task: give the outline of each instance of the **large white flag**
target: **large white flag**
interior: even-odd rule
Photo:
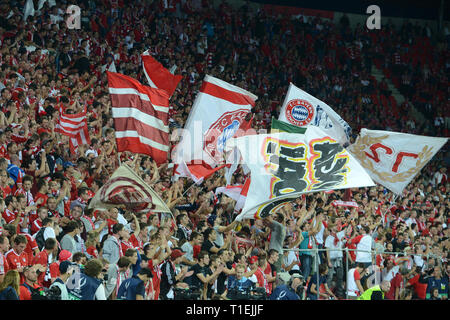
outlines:
[[[315,126],[309,126],[304,134],[299,134],[283,132],[279,133],[246,136],[230,140],[226,149],[237,146],[246,164],[251,170],[251,181],[244,207],[241,213],[236,219],[240,220],[245,219],[264,218],[277,211],[280,207],[306,193],[340,189],[374,186],[374,182],[357,161],[336,141]]]
[[[371,176],[374,181],[384,186],[396,194],[401,195],[404,189],[418,173],[432,158],[447,141],[448,139],[385,131],[362,129],[355,143],[348,147],[348,151],[355,157]]]
[[[278,120],[279,120],[301,127],[315,126],[320,128],[331,137],[344,146],[349,143],[349,137],[351,133],[351,127],[329,106],[325,103],[290,83],[288,91],[282,106]]]
[[[210,167],[214,167],[224,163],[224,148],[226,141],[234,136],[255,104],[257,96],[243,89],[211,76],[206,75],[203,81],[203,84],[193,104],[193,106],[181,135],[181,141],[175,148],[172,158],[174,163],[201,164],[203,163]]]

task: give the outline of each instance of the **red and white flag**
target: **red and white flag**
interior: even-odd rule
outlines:
[[[212,175],[217,171],[227,166],[231,166],[225,164],[216,168],[212,168],[207,165],[203,164],[187,164],[183,162],[179,164],[175,164],[174,173],[175,178],[184,177],[188,177],[192,179],[197,185],[201,184],[204,180],[208,178]]]
[[[224,163],[225,147],[227,140],[233,138],[255,103],[257,96],[243,89],[211,76],[206,75],[201,88],[193,104],[193,106],[182,133],[182,137],[181,141],[175,148],[172,158],[174,163],[180,163],[183,161],[187,163],[206,164],[213,167]]]
[[[87,123],[86,108],[83,112],[75,114],[68,114],[60,110],[60,117],[58,122],[55,127],[55,131],[70,137],[70,149],[73,154],[77,151],[79,145],[90,144],[90,140]]]
[[[145,154],[150,156],[155,160],[157,164],[161,164],[167,161],[167,154],[169,150],[169,130],[168,123],[169,97],[166,91],[145,86],[138,81],[132,78],[119,73],[107,72],[110,97],[111,97],[112,111],[115,127],[116,140],[118,152],[129,151],[136,153]]]
[[[155,59],[153,58],[147,50],[141,56],[143,68],[144,73],[149,83],[150,87],[165,90],[168,94],[170,98],[172,96],[178,84],[183,77],[180,75],[174,75]]]
[[[247,197],[248,191],[251,183],[251,179],[249,178],[247,178],[240,193],[240,195],[236,202],[235,209],[234,207],[234,212],[236,213],[240,212],[243,208],[245,204]]]
[[[238,185],[234,186],[232,185],[228,185],[224,187],[220,187],[216,188],[215,194],[218,195],[216,194],[222,193],[236,201],[240,198],[242,190],[244,186],[242,185]]]

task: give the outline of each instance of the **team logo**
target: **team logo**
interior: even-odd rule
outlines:
[[[227,141],[235,135],[241,124],[244,119],[249,112],[249,110],[243,109],[237,109],[239,110],[224,113],[217,121],[212,124],[205,134],[205,138],[203,146],[204,151],[212,158],[216,160],[217,162],[221,162],[225,146]]]
[[[305,100],[301,99],[294,99],[289,101],[286,107],[285,115],[289,123],[298,126],[305,126],[309,124],[313,120],[314,116],[314,108],[312,104]]]
[[[100,196],[100,200],[105,203],[115,205],[123,204],[131,211],[138,212],[153,208],[152,196],[146,188],[135,180],[123,177],[115,178],[109,180],[102,190]]]

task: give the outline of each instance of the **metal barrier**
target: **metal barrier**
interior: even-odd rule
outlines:
[[[372,261],[372,265],[376,264],[375,263],[374,258],[376,255],[383,254],[395,255],[399,257],[404,256],[417,256],[426,257],[426,263],[432,259],[438,259],[440,267],[442,264],[441,257],[436,255],[432,253],[422,254],[406,254],[403,252],[391,252],[385,251],[379,252],[375,250],[362,250],[345,248],[339,249],[330,249],[328,248],[324,249],[320,249],[316,247],[311,249],[301,249],[297,248],[287,249],[283,249],[283,251],[295,251],[300,252],[302,251],[313,252],[314,262],[314,269],[312,269],[310,275],[316,273],[319,275],[319,252],[336,251],[341,251],[346,259],[345,268],[345,274],[344,276],[346,280],[349,269],[349,261],[348,257],[350,251],[371,253]],[[315,276],[317,280],[316,285],[317,299],[319,299],[319,276]],[[345,291],[346,299],[348,299],[348,291],[346,287],[344,289]],[[347,287],[347,281],[346,284]]]

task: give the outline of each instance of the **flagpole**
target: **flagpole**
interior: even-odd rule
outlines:
[[[191,184],[182,195],[182,197],[196,184],[195,182]]]

